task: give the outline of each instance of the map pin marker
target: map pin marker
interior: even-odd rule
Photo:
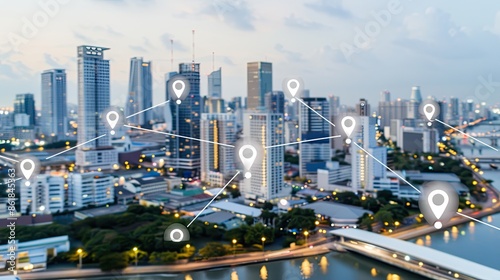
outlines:
[[[441,218],[446,209],[448,205],[449,199],[448,195],[445,191],[437,189],[429,193],[427,200],[430,208],[432,212],[438,220]],[[436,195],[440,195],[443,197],[443,201],[441,205],[436,205],[433,200]],[[439,229],[442,227],[442,223],[440,221],[436,221],[433,226]]]
[[[350,116],[346,116],[341,120],[341,124],[344,131],[348,138],[347,140],[346,138],[346,143],[349,144],[351,143],[350,135],[351,135],[354,129],[355,125],[356,122],[354,118]],[[346,123],[349,121],[350,121],[350,123]]]
[[[239,155],[240,159],[245,167],[245,169],[249,170],[253,164],[255,160],[257,155],[257,151],[255,147],[247,144],[248,145],[243,145],[239,150]],[[247,149],[251,150],[252,154],[251,156],[247,158],[247,157],[244,156],[244,151]],[[251,174],[248,170],[245,174],[245,178],[247,178],[247,179],[251,177]]]
[[[177,104],[181,104],[181,100],[180,99],[182,96],[184,92],[186,86],[183,80],[177,80],[172,83],[172,88],[174,92],[178,99],[176,102]],[[177,88],[177,85],[180,85],[180,88]]]
[[[111,130],[110,134],[113,135],[115,134],[115,131],[113,130],[118,122],[119,118],[119,114],[115,111],[109,111],[106,115],[106,119],[112,130]]]
[[[21,161],[20,166],[21,171],[26,180],[29,180],[33,173],[35,169],[35,164],[33,160],[29,159],[25,159]],[[24,183],[26,184],[24,185],[29,186],[30,184],[30,182],[28,181]]]
[[[287,87],[289,91],[292,96],[293,97],[295,97],[300,87],[300,82],[296,79],[289,79],[287,83]],[[293,98],[291,100],[292,103],[295,102],[295,98]]]
[[[431,126],[432,124],[432,117],[433,117],[436,110],[434,104],[426,104],[423,108],[423,110],[424,114],[429,121],[428,124],[428,126]]]

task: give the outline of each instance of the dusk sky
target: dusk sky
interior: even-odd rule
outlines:
[[[273,88],[280,91],[283,77],[300,76],[313,96],[340,95],[341,103],[352,105],[360,98],[365,97],[374,105],[379,101],[379,91],[388,89],[394,97],[409,98],[412,85],[420,85],[423,97],[433,95],[439,98],[454,96],[462,98],[473,96],[477,87],[490,79],[494,83],[483,86],[479,99],[492,105],[500,102],[500,9],[497,1],[466,2],[446,1],[320,1],[259,1],[227,0],[205,1],[114,0],[70,1],[41,0],[37,1],[5,1],[0,12],[0,106],[12,106],[16,93],[33,92],[40,109],[40,73],[45,69],[62,68],[67,70],[68,86],[68,102],[76,104],[77,90],[76,46],[86,44],[109,47],[105,55],[111,62],[111,99],[113,105],[124,106],[127,94],[130,57],[138,56],[153,61],[154,103],[165,101],[164,74],[172,70],[170,62],[170,40],[174,39],[174,69],[181,62],[190,62],[192,58],[192,29],[196,29],[195,61],[201,63],[202,74],[201,83],[202,95],[206,94],[206,75],[212,71],[212,52],[215,52],[215,68],[222,67],[223,79],[223,97],[246,96],[246,63],[252,61],[268,61],[273,63]],[[47,14],[39,3],[58,3],[58,11]]]

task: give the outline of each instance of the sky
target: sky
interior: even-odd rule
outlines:
[[[312,96],[339,95],[343,104],[353,105],[362,97],[375,105],[379,100],[379,92],[389,90],[393,97],[409,98],[412,86],[419,85],[423,96],[470,98],[493,105],[500,104],[500,7],[495,0],[478,2],[389,0],[378,1],[303,0],[281,1],[208,0],[184,1],[136,0],[39,0],[35,1],[5,1],[0,12],[0,107],[12,107],[16,93],[32,92],[40,109],[40,75],[43,70],[58,68],[66,69],[68,102],[77,104],[77,79],[76,46],[87,44],[111,48],[104,55],[110,60],[111,76],[111,104],[123,107],[127,96],[130,57],[142,57],[153,62],[153,99],[155,104],[165,100],[164,74],[177,68],[178,63],[192,61],[192,30],[195,30],[195,61],[201,63],[201,94],[207,93],[207,75],[215,68],[222,67],[223,97],[227,99],[237,96],[246,96],[246,63],[252,61],[268,61],[273,63],[273,89],[280,90],[284,78],[294,76],[301,77]],[[174,40],[174,68],[170,64],[171,52],[170,40]]]

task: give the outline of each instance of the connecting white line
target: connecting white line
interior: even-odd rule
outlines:
[[[401,176],[386,165],[372,155],[363,148],[353,141],[352,143],[355,145],[364,152],[375,160],[398,177],[403,181],[413,188],[419,193],[421,193],[421,191],[410,183],[405,179]]]
[[[222,146],[234,148],[235,146],[233,145],[225,144],[211,141],[207,140],[200,139],[184,136],[173,134],[165,132],[157,131],[149,129],[142,128],[128,125],[123,125],[126,127],[134,129],[146,131],[155,133],[162,134],[169,136],[171,136],[188,139],[198,141],[203,142],[220,145]]]
[[[331,136],[327,137],[317,138],[313,139],[305,140],[294,142],[282,144],[270,146],[265,147],[265,149],[277,147],[289,145],[297,144],[301,143],[317,141],[326,139],[337,138],[341,137],[341,135],[334,135],[336,136]]]
[[[205,211],[208,206],[221,194],[224,190],[234,179],[235,178],[240,174],[240,171],[238,171],[225,185],[211,200],[195,217],[187,226],[188,227],[196,220],[203,211]]]
[[[436,119],[434,120],[458,132],[466,136],[471,138],[480,143],[498,152],[499,151],[498,149],[491,146],[476,138],[460,130],[453,127],[442,121],[438,119]]]
[[[462,216],[472,220],[478,222],[495,229],[500,231],[500,228],[487,223],[482,221],[466,215],[459,212],[456,213]]]
[[[97,137],[80,144],[55,154],[48,157],[45,159],[49,159],[64,153],[68,151],[72,150],[80,146],[84,145],[88,143],[96,140],[105,136],[107,135],[105,134],[102,135]]]
[[[299,98],[295,98],[299,101],[305,106],[326,121],[330,124],[335,127],[335,124],[334,124],[323,116],[309,106],[304,102],[303,101],[303,100]]]
[[[146,111],[150,110],[154,108],[162,105],[169,102],[171,100],[166,100],[168,101],[165,101],[161,103],[155,105],[146,109],[140,111],[130,115],[124,118],[126,118],[127,119],[134,116],[142,113]]]
[[[0,159],[1,158],[11,161],[16,162],[18,163],[19,161],[14,159],[3,156],[0,155]]]

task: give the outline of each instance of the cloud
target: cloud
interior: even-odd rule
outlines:
[[[81,41],[84,41],[85,44],[92,43],[94,42],[94,40],[87,36],[79,32],[75,31],[74,30],[73,34],[75,37]]]
[[[241,0],[216,0],[211,2],[211,4],[204,7],[201,11],[202,14],[206,14],[226,23],[238,29],[246,31],[250,31],[255,30],[253,22],[255,18],[252,12],[245,1]]]
[[[49,54],[48,53],[44,53],[44,59],[47,64],[52,68],[67,68],[66,65],[62,64],[56,59]]]
[[[306,29],[319,29],[325,27],[324,25],[318,22],[314,21],[310,21],[300,18],[297,17],[293,14],[289,15],[291,16],[285,17],[284,22],[285,25],[289,27],[295,28]]]
[[[225,64],[229,65],[230,66],[234,66],[235,64],[232,60],[232,59],[226,56],[222,56],[221,58],[220,56],[221,61]]]
[[[500,35],[500,11],[498,11],[495,16],[494,23],[493,21],[493,26],[486,26],[485,25],[484,30],[488,31],[493,34],[498,35]]]
[[[116,31],[112,28],[109,26],[98,26],[100,27],[95,27],[95,29],[100,30],[104,32],[108,35],[114,36],[116,37],[120,37],[125,36],[121,33]]]
[[[131,45],[128,47],[134,51],[138,52],[142,52],[144,53],[148,51],[144,48],[144,47],[136,45]]]
[[[279,44],[276,44],[274,48],[275,50],[284,55],[287,60],[293,62],[298,62],[303,61],[302,55],[300,53],[291,51],[284,48],[283,45]]]
[[[320,0],[314,3],[308,3],[304,4],[305,6],[306,7],[318,12],[326,14],[330,16],[340,18],[347,19],[352,18],[352,16],[351,12],[344,8],[342,2],[342,0]]]
[[[174,50],[177,51],[183,52],[188,51],[188,48],[180,42],[175,40],[174,36],[168,33],[165,33],[160,36],[160,39],[164,47],[170,50],[171,46],[171,39],[173,39],[174,40],[173,45]]]
[[[34,78],[33,75],[33,70],[31,69],[23,63],[19,61],[10,62],[6,61],[4,61],[0,63],[0,78],[30,80]]]

